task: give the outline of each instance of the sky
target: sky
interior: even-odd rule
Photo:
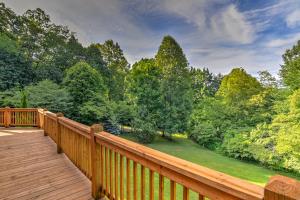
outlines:
[[[28,9],[42,8],[50,16],[52,21],[57,24],[67,25],[71,31],[75,32],[80,41],[86,46],[92,43],[102,43],[106,40],[112,39],[120,44],[128,61],[132,64],[142,58],[150,58],[155,56],[164,35],[172,35],[182,47],[191,66],[198,68],[206,68],[215,73],[228,73],[234,67],[244,67],[251,75],[266,69],[276,76],[282,63],[282,54],[300,39],[300,0],[50,0],[3,0],[5,4],[19,14],[23,13]]]

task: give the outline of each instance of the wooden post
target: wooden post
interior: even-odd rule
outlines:
[[[90,131],[90,137],[91,153],[91,157],[92,175],[92,179],[91,184],[92,182],[92,197],[95,199],[99,199],[99,193],[98,193],[101,186],[99,182],[99,178],[100,172],[98,168],[97,170],[97,159],[96,150],[95,133],[97,133],[103,131],[103,127],[99,124],[95,124],[91,126]]]
[[[300,198],[300,182],[294,179],[283,176],[277,175],[271,178],[265,187],[264,194],[264,200],[276,200],[280,199],[289,200],[299,200]]]
[[[62,153],[61,142],[61,127],[59,121],[59,117],[63,117],[63,114],[61,113],[57,113],[56,115],[56,119],[57,135],[57,153]]]
[[[10,126],[11,120],[11,114],[10,107],[5,107],[4,118],[4,122],[5,128],[8,128]]]
[[[43,112],[43,119],[44,123],[43,126],[44,132],[44,136],[48,136],[47,131],[47,125],[46,120],[47,122],[46,117],[46,115],[47,109],[44,109]]]

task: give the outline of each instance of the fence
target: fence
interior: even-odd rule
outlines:
[[[193,199],[231,200],[236,199],[258,200],[259,199],[271,200],[280,199],[291,200],[300,199],[300,183],[293,179],[281,176],[275,176],[271,178],[268,184],[264,187],[259,186],[242,180],[195,164],[169,155],[130,141],[126,140],[103,131],[100,125],[87,126],[64,117],[61,113],[55,114],[42,109],[21,109],[17,110],[11,109],[9,115],[7,109],[0,109],[0,125],[7,124],[9,120],[12,116],[16,116],[10,125],[35,125],[44,129],[45,135],[50,137],[57,145],[57,153],[63,153],[91,180],[93,197],[98,198],[106,196],[110,199],[115,200],[120,199],[135,200],[139,199],[143,200],[148,199],[153,200],[155,199],[164,200],[167,193],[171,200],[180,199],[186,200]]]

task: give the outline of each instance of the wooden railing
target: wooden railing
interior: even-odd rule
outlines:
[[[45,135],[50,137],[57,145],[57,153],[63,153],[91,180],[93,197],[97,199],[104,196],[114,200],[120,199],[135,200],[139,199],[143,200],[148,199],[152,200],[156,199],[163,200],[167,194],[171,200],[180,199],[186,200],[193,199],[202,200],[200,199],[224,200],[239,199],[256,200],[260,199],[271,200],[280,199],[293,200],[300,199],[300,182],[283,176],[273,176],[265,188],[242,180],[189,162],[152,149],[136,143],[126,140],[103,131],[100,125],[87,126],[64,117],[61,113],[55,114],[45,110],[37,109],[33,122],[38,122],[38,126],[44,129]],[[9,116],[4,114],[0,111],[0,116]],[[29,108],[28,113],[33,111]],[[27,112],[25,109],[20,112]]]
[[[31,126],[29,127],[39,126],[39,119],[38,110],[36,109],[31,109],[15,108],[11,108],[7,107],[5,108],[0,108],[0,126],[6,126],[4,127],[15,126]]]

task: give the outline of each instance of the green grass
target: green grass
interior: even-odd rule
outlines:
[[[227,174],[233,176],[243,179],[248,181],[262,186],[266,184],[271,176],[278,174],[291,177],[300,180],[300,178],[291,173],[289,173],[271,170],[259,165],[251,163],[245,162],[224,156],[215,152],[205,149],[183,136],[178,135],[174,137],[174,141],[169,141],[158,136],[152,144],[146,145],[149,147],[169,154],[189,161],[198,164]],[[131,134],[127,134],[122,136],[122,137],[130,140],[137,141]]]

